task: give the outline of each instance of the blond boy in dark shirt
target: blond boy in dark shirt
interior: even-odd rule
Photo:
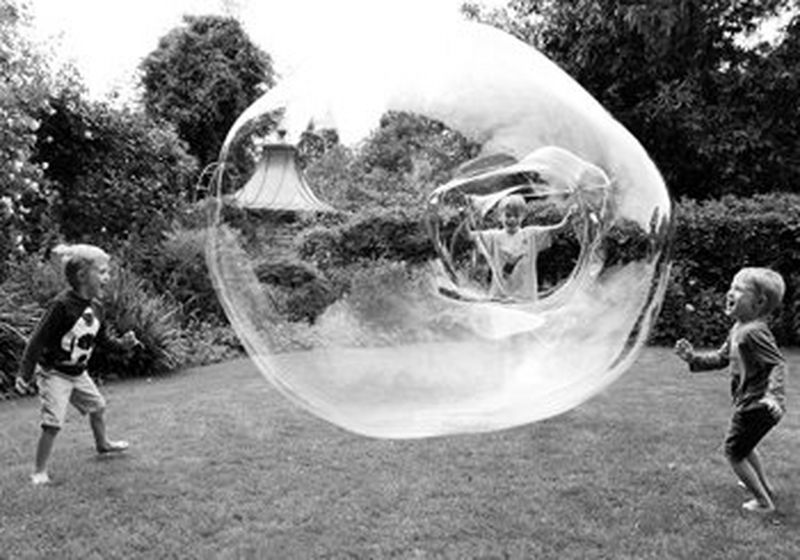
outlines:
[[[107,403],[86,371],[93,350],[97,345],[125,352],[140,344],[132,330],[119,339],[107,334],[102,305],[99,301],[109,280],[109,256],[100,248],[90,245],[58,246],[57,252],[63,255],[65,275],[70,287],[59,294],[53,299],[26,346],[15,385],[20,393],[29,393],[35,377],[38,386],[41,403],[41,433],[37,447],[34,471],[30,478],[34,485],[47,484],[51,481],[46,469],[55,439],[65,420],[68,404],[72,403],[82,414],[88,414],[98,453],[120,452],[128,448],[128,442],[107,439],[104,414]],[[35,374],[37,365],[42,368]]]

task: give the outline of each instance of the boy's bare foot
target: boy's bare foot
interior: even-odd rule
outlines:
[[[34,486],[38,486],[50,484],[51,480],[47,472],[36,472],[31,474],[31,482]]]
[[[775,511],[774,505],[767,505],[761,504],[757,499],[753,499],[746,502],[742,505],[742,508],[747,511],[757,513],[771,513]]]
[[[116,453],[126,451],[129,447],[129,443],[125,441],[108,441],[105,445],[101,447],[97,447],[97,452],[100,454]]]

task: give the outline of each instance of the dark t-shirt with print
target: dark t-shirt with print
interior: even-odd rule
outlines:
[[[87,300],[78,295],[75,291],[69,289],[60,293],[51,301],[46,313],[39,323],[27,346],[21,362],[20,371],[24,379],[31,379],[37,363],[46,369],[53,369],[66,375],[77,376],[84,372],[95,347],[99,345],[116,349],[119,345],[119,341],[108,336],[105,328],[102,304],[96,300]]]

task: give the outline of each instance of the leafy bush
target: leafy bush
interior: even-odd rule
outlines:
[[[14,377],[19,363],[21,359],[25,344],[25,339],[23,335],[6,322],[4,318],[0,317],[0,399],[6,394],[11,394],[14,386]]]
[[[23,306],[9,305],[10,299],[5,289],[0,286],[0,296],[2,300],[0,315],[0,399],[5,394],[13,394],[14,378],[18,369],[24,350],[26,342],[26,332],[30,332],[40,314],[40,309],[34,305],[27,305]]]
[[[8,297],[12,299],[16,305],[22,305],[28,303],[33,303],[43,308],[47,306],[50,300],[67,287],[60,264],[54,259],[48,259],[40,255],[34,255],[22,259],[12,264],[10,274],[4,285]]]
[[[381,211],[369,211],[355,216],[344,224],[331,227],[318,226],[304,231],[298,242],[298,252],[304,258],[312,261],[323,269],[332,266],[343,266],[364,259],[376,260],[381,259],[418,263],[434,258],[434,249],[419,215],[398,209],[392,209]]]
[[[420,267],[397,261],[364,259],[333,271],[333,283],[345,286],[342,299],[333,304],[320,318],[314,327],[322,339],[348,345],[364,345],[419,342],[432,340],[439,315],[433,307],[437,299],[429,297],[431,287],[428,280],[426,267]]]
[[[107,325],[110,334],[118,336],[132,329],[144,346],[128,354],[113,354],[100,348],[93,353],[91,367],[96,372],[121,378],[129,378],[163,374],[172,371],[186,362],[187,356],[179,321],[180,307],[163,297],[149,293],[143,281],[123,268],[116,268],[104,299]]]
[[[62,288],[61,284],[55,282],[52,265],[45,266],[32,259],[16,263],[10,270],[9,278],[0,285],[0,394],[12,394],[13,379],[18,369],[28,335],[32,332],[43,313],[43,309],[48,299]]]
[[[194,320],[182,325],[184,345],[186,354],[185,366],[198,366],[216,363],[242,356],[244,352],[244,348],[230,325],[212,321]]]
[[[381,260],[382,261],[363,261],[348,268],[348,275],[351,279],[348,294],[348,300],[351,308],[360,320],[384,330],[400,327],[404,322],[414,295],[412,287],[418,286],[409,267],[405,263]]]
[[[310,228],[301,233],[297,245],[299,255],[314,262],[318,267],[324,270],[328,269],[342,262],[343,258],[340,248],[341,244],[341,230],[337,227],[329,227],[318,225]]]
[[[8,277],[0,286],[0,394],[13,395],[13,378],[17,371],[27,339],[44,313],[45,308],[50,299],[63,289],[65,285],[58,266],[53,261],[43,261],[36,255],[10,264]]]
[[[701,347],[715,347],[722,343],[730,323],[724,313],[724,292],[715,287],[702,287],[697,285],[697,280],[687,276],[685,268],[681,262],[674,263],[659,317],[650,336],[650,343],[670,346],[678,339],[684,337]]]
[[[322,273],[314,267],[301,261],[284,258],[280,258],[274,261],[263,262],[256,267],[255,273],[260,282],[270,285],[273,300],[290,322],[303,321],[313,323],[324,310],[337,299],[335,288],[327,281]]]
[[[50,109],[42,112],[33,161],[46,165],[45,175],[57,195],[52,204],[53,215],[67,240],[103,239],[107,249],[134,234],[144,238],[157,238],[179,211],[181,202],[189,191],[196,168],[196,163],[172,129],[163,123],[157,123],[140,112],[115,109],[103,102],[86,102],[76,88],[66,88],[50,99]]]
[[[149,246],[145,243],[128,243],[124,251],[124,261],[129,268],[140,277],[148,282],[156,292],[167,295],[181,307],[183,321],[198,320],[208,320],[225,321],[225,315],[216,295],[209,273],[205,258],[206,229],[184,229],[176,227],[170,232],[166,233],[163,240],[157,246]]]
[[[46,56],[37,49],[31,34],[34,22],[30,7],[24,2],[3,0],[0,7],[0,280],[5,279],[5,263],[16,250],[19,241],[28,250],[38,241],[37,236],[42,226],[43,202],[47,199],[46,186],[42,176],[42,166],[32,161],[31,156],[35,149],[36,131],[40,124],[37,115],[48,108],[47,97],[53,76]]]
[[[800,214],[800,196],[776,193],[748,198],[725,197],[721,199],[699,203],[691,200],[683,200],[676,206],[675,219],[674,259],[676,263],[659,320],[652,335],[652,341],[669,344],[682,335],[705,344],[720,343],[724,338],[729,324],[722,313],[724,297],[734,273],[744,266],[760,266],[772,268],[783,275],[787,288],[783,303],[772,324],[776,337],[782,345],[800,344],[798,318],[800,291]]]
[[[290,260],[284,257],[274,261],[265,262],[261,263],[255,267],[255,273],[260,282],[278,285],[283,287],[296,288],[317,279],[320,274],[310,265],[301,261]]]

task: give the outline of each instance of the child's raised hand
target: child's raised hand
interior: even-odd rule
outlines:
[[[687,339],[681,339],[676,342],[675,347],[675,351],[678,356],[682,359],[686,361],[690,360],[694,350],[692,345]]]

